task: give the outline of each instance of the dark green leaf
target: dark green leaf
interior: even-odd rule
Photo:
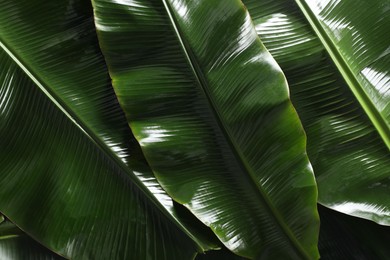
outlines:
[[[63,258],[55,254],[35,241],[24,233],[13,224],[7,221],[0,223],[0,259],[5,260],[59,260],[63,259]]]
[[[390,240],[390,227],[382,226],[370,221],[346,215],[319,205],[319,211],[321,222],[319,241],[319,249],[322,260],[343,260],[347,259],[372,260],[387,260],[390,253],[390,247],[387,245]],[[203,254],[198,254],[195,260],[235,260],[244,259],[234,255],[225,249],[215,251],[210,251]]]
[[[195,1],[185,0],[142,0],[138,1],[94,0],[95,20],[102,49],[108,64],[117,96],[127,116],[130,125],[160,183],[173,198],[187,207],[204,223],[209,226],[229,249],[240,255],[255,258],[275,258],[312,259],[318,256],[316,245],[318,228],[316,205],[316,188],[311,168],[305,153],[305,138],[298,118],[290,102],[285,78],[277,65],[258,39],[252,23],[241,2],[237,0],[228,1],[206,0]]]
[[[91,254],[95,256],[100,249],[89,245],[89,249],[83,250],[80,243],[71,253],[65,244],[52,245],[61,233],[63,243],[77,240],[76,236],[87,231],[79,230],[80,226],[62,232],[62,226],[55,226],[49,235],[35,218],[27,222],[29,211],[20,211],[25,207],[37,204],[36,215],[45,218],[46,211],[50,210],[46,196],[36,197],[36,201],[21,200],[18,205],[18,196],[29,197],[34,191],[33,186],[44,194],[50,195],[51,189],[59,189],[66,193],[48,199],[53,203],[57,202],[57,209],[67,205],[65,201],[59,204],[63,196],[80,196],[80,198],[67,206],[83,208],[83,197],[92,196],[90,200],[100,200],[101,195],[82,193],[80,185],[78,192],[67,194],[68,190],[67,185],[79,182],[78,177],[99,176],[99,172],[111,175],[109,168],[115,165],[117,174],[122,180],[122,191],[118,191],[123,200],[119,202],[121,206],[127,205],[123,213],[138,207],[136,203],[150,204],[157,213],[146,218],[163,218],[155,221],[170,222],[186,233],[195,243],[199,250],[206,250],[216,245],[201,228],[195,231],[191,224],[185,224],[176,213],[176,207],[156,181],[127,125],[126,120],[112,89],[105,63],[98,46],[93,20],[91,5],[90,1],[72,0],[51,2],[37,0],[33,1],[3,1],[0,6],[0,26],[1,64],[1,144],[0,161],[4,162],[0,170],[0,175],[5,186],[10,172],[14,172],[13,180],[2,192],[6,193],[16,187],[30,186],[21,194],[8,194],[0,199],[0,210],[23,229],[34,235],[40,242],[67,255]],[[50,114],[35,115],[23,112],[26,107],[16,108],[30,101],[28,109],[36,111],[49,107],[52,101],[61,111],[52,112],[60,118],[55,123],[61,123],[66,117],[79,127],[75,140],[71,133],[66,133],[69,140],[58,140],[65,129],[61,124],[57,125],[50,121]],[[113,247],[119,246],[117,256],[132,249],[125,242],[115,245],[114,238],[134,236],[138,233],[127,229],[123,234],[118,234],[104,242],[101,237],[81,238],[81,241],[96,240]],[[62,157],[74,153],[76,140],[88,143],[79,145],[89,147],[78,160],[86,160],[84,167],[72,165],[72,157],[55,166]],[[51,122],[50,131],[60,131],[51,135],[52,142],[63,145],[40,153],[34,149],[42,149],[51,142],[44,139],[47,129],[39,127],[39,121]],[[37,184],[43,182],[44,174],[65,174],[68,167],[71,172],[67,180],[62,185],[59,178],[43,187]],[[101,205],[94,215],[87,214],[84,219],[72,220],[78,223],[89,220],[90,229],[99,224],[94,222],[108,205]],[[75,219],[75,212],[70,211],[63,217],[57,212],[51,224],[67,222],[67,218]],[[136,243],[155,243],[164,246],[161,242],[151,239],[152,233],[141,237],[132,237]],[[116,197],[115,190],[112,186],[106,190],[106,201]],[[142,192],[138,190],[133,193],[126,188],[130,180],[135,183]],[[46,99],[31,91],[35,87],[37,92],[39,87],[45,93]],[[23,183],[23,176],[28,172],[31,176],[30,183]],[[94,179],[91,184],[95,190],[102,182],[94,184]],[[130,198],[126,205],[126,196],[139,196],[139,198]],[[26,115],[30,115],[32,122],[25,122]],[[111,217],[113,222],[119,218],[127,219],[122,216]],[[21,118],[8,118],[11,113]],[[146,257],[151,257],[156,252],[152,250]],[[44,100],[41,105],[34,97]],[[28,91],[34,93],[26,100]],[[101,169],[96,167],[100,164],[106,165]],[[166,257],[171,256],[167,247]],[[34,83],[27,81],[27,75]],[[102,162],[97,162],[100,158],[105,158]],[[23,140],[27,143],[23,149]],[[45,156],[50,150],[51,156]],[[106,254],[112,254],[109,248]],[[193,254],[190,249],[186,254]],[[181,250],[188,251],[184,246]],[[132,219],[133,222],[141,219]]]
[[[386,225],[390,224],[390,156],[389,151],[380,135],[380,130],[372,122],[364,109],[364,104],[360,103],[348,85],[349,79],[345,77],[345,72],[336,67],[327,49],[313,30],[297,4],[291,0],[272,1],[268,0],[244,0],[255,23],[258,34],[284,71],[290,86],[292,99],[302,120],[308,139],[308,153],[316,175],[319,191],[319,202],[326,206],[345,213],[373,220]],[[342,5],[345,9],[345,4],[349,2],[350,8],[346,8],[343,13],[336,12],[335,24],[343,19],[354,28],[356,35],[360,35],[365,39],[372,37],[378,40],[378,49],[373,45],[368,45],[360,50],[365,54],[359,55],[355,60],[351,57],[348,61],[355,64],[363,64],[363,59],[372,59],[377,51],[383,47],[380,42],[390,42],[386,34],[378,35],[377,30],[384,30],[375,26],[376,30],[372,32],[358,30],[362,23],[351,21],[346,21],[358,13],[364,12],[361,6],[364,1],[344,1],[327,1],[328,7]],[[371,8],[376,8],[377,12],[366,12],[362,17],[373,19],[388,19],[389,13],[382,18],[378,18],[383,10],[380,7],[380,1],[374,0]],[[383,80],[378,79],[377,88],[385,87]],[[344,28],[340,33],[342,41],[347,40],[348,36],[343,36]],[[374,104],[380,105],[376,99],[370,99]],[[347,48],[336,44],[334,48]],[[363,88],[364,84],[354,85]],[[383,95],[382,98],[389,98],[390,96]],[[372,2],[365,2],[369,6]],[[353,44],[360,44],[358,40]],[[388,67],[384,72],[388,73]]]
[[[26,232],[33,235],[38,241],[59,254],[72,259],[126,259],[130,257],[137,259],[190,259],[195,255],[196,245],[171,219],[169,214],[165,214],[132,183],[122,169],[108,156],[51,102],[4,52],[0,52],[0,98],[0,134],[1,138],[0,163],[0,210]]]

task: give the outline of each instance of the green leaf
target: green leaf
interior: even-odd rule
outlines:
[[[390,90],[389,85],[390,75],[389,71],[390,61],[390,40],[387,36],[390,32],[389,27],[385,25],[390,23],[390,16],[389,12],[390,4],[387,0],[373,0],[369,2],[361,1],[358,3],[352,0],[343,1],[337,0],[332,0],[324,3],[319,0],[309,1],[301,0],[297,0],[297,3],[315,31],[324,46],[363,108],[381,135],[388,148],[390,149]]]
[[[387,242],[390,241],[390,227],[386,226],[382,226],[370,221],[346,215],[319,205],[319,211],[321,222],[319,241],[318,245],[320,254],[322,260],[349,259],[370,260],[374,259],[379,260],[387,260],[390,253],[390,249]],[[225,249],[216,251],[210,251],[203,254],[198,254],[195,260],[213,260],[217,259],[232,260],[244,259],[234,255]]]
[[[0,58],[1,69],[0,74],[1,117],[0,132],[1,139],[0,162],[0,210],[26,232],[33,235],[40,242],[60,255],[74,259],[125,259],[131,256],[137,259],[191,259],[196,253],[196,244],[180,228],[167,213],[163,212],[130,181],[122,168],[105,153],[37,88],[5,53],[1,51]]]
[[[126,123],[126,119],[119,105],[111,85],[107,69],[98,45],[93,19],[92,7],[90,2],[80,0],[76,1],[66,0],[51,3],[36,0],[34,1],[4,1],[0,13],[0,45],[8,54],[58,107],[103,149],[125,168],[130,178],[140,186],[145,186],[156,194],[167,209],[171,210],[172,202],[157,183],[150,169],[145,162],[141,151]],[[31,9],[36,10],[35,14],[31,15]],[[41,14],[47,12],[47,17]]]
[[[205,229],[182,218],[172,200],[159,186],[145,160],[139,147],[127,125],[125,117],[118,103],[112,88],[106,66],[98,45],[93,20],[91,3],[87,1],[61,1],[51,2],[37,0],[33,1],[3,1],[0,8],[1,86],[1,144],[0,161],[3,162],[0,172],[5,187],[0,193],[4,194],[16,187],[30,186],[21,194],[10,193],[0,197],[0,210],[24,230],[32,234],[41,242],[67,256],[99,254],[99,243],[111,246],[107,251],[111,258],[130,252],[132,246],[148,243],[147,248],[157,242],[157,249],[148,252],[141,248],[136,248],[147,258],[158,252],[165,244],[155,239],[167,236],[166,240],[180,229],[185,233],[183,243],[191,244],[188,239],[194,240],[192,246],[180,248],[187,254],[193,254],[196,247],[201,251],[216,247],[215,243]],[[127,209],[116,209],[122,213],[106,221],[106,228],[116,221],[115,227],[121,227],[125,221],[136,222],[148,222],[142,218],[161,218],[163,225],[160,230],[161,234],[155,236],[152,228],[147,229],[148,233],[138,237],[136,231],[125,228],[126,232],[116,234],[104,241],[99,231],[92,232],[102,216],[109,216],[105,209],[114,205],[106,204],[116,196],[119,200],[116,205]],[[82,183],[86,183],[87,176],[99,176],[99,174],[108,174],[107,181],[118,182],[113,186],[101,187],[101,192],[106,192],[105,202],[96,210],[95,214],[82,212],[87,210],[84,200],[91,196],[91,200],[100,201],[100,193],[83,192]],[[62,216],[54,211],[51,221],[61,223],[68,221],[78,226],[54,226],[47,235],[45,228],[35,218],[28,222],[29,212],[42,218],[50,225],[50,220],[46,216],[46,210],[55,211],[64,206],[76,207]],[[33,194],[50,195],[56,188],[65,193],[46,200],[46,196],[36,197],[33,204],[37,204],[37,212],[20,211],[32,203],[26,199]],[[43,186],[39,185],[50,171],[53,177],[66,174],[69,170],[69,176],[62,184],[59,178]],[[59,116],[58,121],[52,122],[49,114],[34,115],[31,111],[23,111],[26,101],[32,111],[54,110],[53,116]],[[116,245],[114,240],[121,237],[135,239],[136,244],[129,246],[123,241],[118,243],[117,256],[112,251]],[[70,157],[75,151],[77,142],[85,148],[80,158]],[[56,149],[48,146],[49,140],[44,139],[46,131],[52,132],[51,140],[59,145]],[[70,140],[59,140],[66,129],[66,124],[74,124],[70,128],[73,134],[65,135]],[[94,190],[104,184],[103,180],[88,181]],[[138,206],[145,212],[131,219],[130,211],[138,212]],[[163,257],[170,258],[177,250],[170,251],[167,247]],[[39,126],[40,121],[51,122],[47,129]],[[31,173],[31,178],[28,183],[23,182],[24,174]],[[91,243],[96,240],[96,247],[91,244],[85,249],[81,248],[83,243]],[[7,187],[6,178],[11,172],[15,173]],[[154,208],[152,213],[142,208],[144,204]],[[65,201],[69,197],[80,196],[69,204]],[[84,221],[90,221],[85,230],[80,230]],[[78,206],[84,219],[74,219],[78,214]],[[59,235],[63,236],[60,244],[53,244]],[[14,94],[21,90],[33,93],[30,97],[24,93]],[[97,237],[85,237],[84,232],[91,232]],[[110,169],[115,166],[117,173],[113,178]],[[77,159],[80,164],[85,159],[85,166],[72,164]],[[128,188],[128,182],[133,182],[137,187]],[[39,95],[38,87],[42,90],[46,98]],[[25,122],[26,115],[31,115],[31,121]],[[11,114],[20,118],[8,119]],[[173,225],[172,234],[166,232]],[[80,243],[77,247],[67,243]],[[138,227],[134,222],[129,228]],[[35,149],[43,149],[42,153],[38,153]],[[76,189],[65,185],[77,185]],[[50,203],[57,204],[53,210]],[[35,98],[43,100],[41,105]],[[115,190],[115,185],[119,185],[118,191]],[[102,168],[96,168],[100,163]],[[164,232],[164,225],[168,226]],[[67,120],[64,126],[60,125]]]
[[[101,47],[106,58],[113,81],[113,86],[131,127],[160,183],[173,198],[187,207],[204,223],[209,226],[229,249],[242,256],[254,258],[269,258],[312,259],[317,258],[318,215],[316,209],[316,187],[312,171],[305,152],[305,137],[298,118],[288,96],[288,90],[283,73],[258,39],[252,23],[241,2],[237,0],[228,1],[204,0],[199,1],[181,0],[176,1],[154,0],[132,1],[94,0],[95,20]]]
[[[390,225],[390,202],[389,198],[390,186],[390,160],[389,151],[384,140],[380,137],[381,130],[371,121],[364,104],[355,95],[348,84],[350,80],[346,78],[346,73],[336,66],[328,49],[313,30],[303,12],[295,2],[290,0],[279,1],[263,0],[243,0],[256,24],[257,32],[264,43],[284,71],[290,86],[292,100],[297,109],[308,137],[308,154],[315,172],[319,191],[319,202],[324,205],[340,212],[373,220],[384,225]],[[328,1],[330,6],[336,7],[350,2],[351,7],[343,13],[336,12],[335,25],[341,20],[346,21],[362,10],[360,5],[365,1],[346,1],[342,0],[332,5],[336,1]],[[378,43],[389,41],[385,34],[377,35],[379,27],[371,32],[357,30],[362,23],[349,22],[357,31],[353,34],[360,35],[364,38],[375,38]],[[347,60],[353,64],[364,64],[363,59],[370,60],[378,50],[374,45],[368,45],[360,51],[365,54]],[[379,18],[381,10],[374,0],[372,8],[377,8],[376,12],[368,12],[358,19]],[[383,81],[378,78],[376,88],[385,88]],[[348,33],[343,29],[340,35],[342,42],[349,36],[343,36],[342,32]],[[379,106],[377,99],[370,99],[373,103]],[[334,44],[333,48],[347,48]],[[364,84],[354,85],[363,89]],[[383,72],[388,73],[388,67]],[[383,95],[382,99],[390,96]],[[355,45],[361,42],[356,40]],[[387,14],[383,19],[389,18]],[[385,62],[387,58],[380,60]],[[357,80],[361,77],[356,75]]]
[[[15,225],[8,221],[3,221],[5,222],[0,223],[0,258],[4,260],[23,260],[27,259],[32,260],[59,260],[63,258],[55,254],[42,246],[20,230]]]

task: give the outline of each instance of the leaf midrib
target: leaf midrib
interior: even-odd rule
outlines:
[[[0,36],[0,46],[11,58],[19,67],[38,87],[45,95],[48,98],[54,103],[56,107],[84,133],[96,146],[99,149],[119,167],[125,173],[126,177],[130,177],[131,180],[143,193],[159,210],[159,211],[183,231],[195,244],[198,250],[204,252],[206,248],[202,246],[202,243],[173,215],[167,212],[167,210],[142,182],[128,167],[125,163],[108,148],[105,144],[83,121],[75,112],[52,91],[49,88],[45,87],[44,81],[40,79],[38,75],[29,69],[12,49],[6,45],[4,39],[3,41]]]
[[[270,213],[269,214],[274,217],[282,232],[286,235],[287,239],[292,245],[295,250],[305,259],[310,259],[306,251],[296,238],[291,230],[284,222],[278,211],[274,206],[261,186],[258,185],[253,176],[252,170],[241,151],[240,150],[221,119],[220,113],[215,108],[215,103],[206,87],[208,84],[207,80],[195,56],[192,52],[190,46],[186,41],[179,27],[170,5],[166,0],[162,0],[167,13],[184,53],[186,59],[198,83],[205,98],[208,102],[211,111],[216,122],[224,136],[232,152],[237,159],[237,162],[245,172],[249,173],[245,176],[249,177],[249,181],[260,194],[259,196]]]
[[[342,55],[334,42],[326,32],[319,21],[316,16],[308,5],[304,0],[295,0],[298,6],[310,24],[312,28],[322,43],[352,92],[376,129],[387,147],[390,151],[390,129],[387,125],[386,121],[380,112],[376,108],[372,101],[367,94],[360,83],[355,74]]]

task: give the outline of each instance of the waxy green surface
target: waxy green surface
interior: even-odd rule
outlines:
[[[155,204],[146,197],[143,192],[130,181],[121,167],[99,147],[49,100],[6,53],[0,51],[0,102],[0,134],[1,138],[0,163],[0,209],[2,213],[41,243],[58,254],[71,259],[126,259],[130,257],[137,259],[191,259],[199,249],[189,236],[182,232],[179,226],[157,208]]]
[[[174,0],[122,1],[94,0],[93,4],[100,45],[107,62],[115,91],[135,136],[140,143],[146,158],[162,186],[173,198],[187,207],[204,223],[209,226],[229,249],[240,255],[253,258],[268,258],[317,259],[318,216],[316,209],[316,187],[313,173],[305,152],[305,137],[297,115],[289,100],[287,84],[281,70],[260,42],[248,14],[240,1],[196,1]]]
[[[277,1],[253,0],[244,0],[255,24],[259,36],[283,70],[289,83],[292,101],[301,119],[308,138],[307,144],[308,154],[316,176],[319,192],[319,202],[324,205],[340,212],[369,219],[385,225],[390,225],[390,153],[376,126],[371,120],[364,108],[365,104],[360,102],[348,84],[345,73],[337,67],[328,50],[312,27],[297,3],[291,0]],[[365,13],[360,8],[362,0],[355,7],[356,1],[328,1],[327,15],[332,16],[331,7],[335,8],[334,15],[334,22],[350,19],[356,15],[365,20],[387,20],[389,14],[381,16],[384,11],[378,1],[372,2],[375,13],[371,10]],[[352,32],[363,39],[371,37],[377,39],[379,46],[389,39],[386,34],[377,35],[378,30],[385,30],[386,26],[378,22],[371,22],[374,30],[370,31],[358,29],[363,25],[359,22],[350,22],[351,31],[342,30],[346,35],[346,39],[340,34],[343,43]],[[362,45],[361,54],[348,59],[350,63],[357,64],[375,57],[378,50],[374,45]],[[339,5],[345,6],[349,2],[350,8],[341,13]],[[334,43],[333,48],[347,48]],[[378,80],[376,87],[381,88],[382,81]],[[362,44],[357,39],[350,45]],[[374,98],[370,100],[375,104],[380,105]]]
[[[318,244],[321,260],[350,259],[370,260],[374,259],[381,260],[387,260],[390,253],[390,249],[387,244],[390,238],[390,227],[380,225],[371,221],[343,214],[320,205],[318,209],[321,221],[319,244]],[[195,260],[213,260],[217,259],[230,260],[241,260],[246,259],[234,255],[225,249],[215,251],[210,251],[203,254],[198,254]]]
[[[390,33],[390,29],[388,25],[390,22],[390,2],[385,0],[360,1],[346,0],[347,1],[334,0],[326,2],[320,0],[308,1],[299,0],[299,4],[301,9],[304,13],[324,45],[327,49],[338,68],[343,74],[349,86],[376,127],[382,136],[382,137],[390,150],[390,39],[388,36]]]
[[[155,211],[154,216],[142,213],[140,217],[126,220],[144,222],[141,217],[159,219],[173,226],[173,234],[178,227],[184,234],[183,243],[188,243],[189,238],[194,241],[192,246],[179,249],[188,254],[195,254],[194,248],[201,251],[216,247],[213,236],[209,237],[208,228],[195,224],[197,220],[190,215],[177,214],[177,206],[158,184],[129,128],[112,88],[106,65],[98,45],[93,19],[92,7],[89,1],[62,1],[50,2],[37,0],[33,1],[3,1],[0,7],[1,85],[1,149],[1,179],[14,172],[14,178],[3,192],[9,189],[28,187],[24,194],[9,194],[0,198],[0,210],[19,226],[50,248],[68,256],[98,255],[102,245],[113,246],[118,242],[117,256],[108,249],[106,253],[113,257],[118,257],[133,249],[124,242],[117,241],[118,238],[132,237],[135,246],[151,242],[148,247],[156,243],[163,247],[158,237],[148,233],[140,235],[133,229],[123,229],[123,233],[118,233],[103,239],[103,233],[94,233],[89,237],[85,238],[84,221],[90,221],[88,228],[95,229],[97,219],[108,214],[107,209],[109,200],[122,195],[121,205],[126,208],[116,210],[125,212],[134,211],[138,203],[151,205]],[[51,210],[52,204],[57,204],[54,210],[63,209],[67,202],[57,203],[67,197],[79,196],[81,201],[91,195],[91,201],[100,199],[101,195],[73,191],[70,186],[79,181],[79,177],[96,178],[100,171],[111,176],[111,171],[107,165],[115,165],[123,183],[117,195],[114,186],[105,190],[103,181],[97,184],[106,198],[106,204],[77,220],[77,210],[91,210],[78,200],[67,206],[74,208],[63,216],[57,215],[51,221],[60,223],[47,233],[46,228],[38,220],[45,217],[46,213]],[[83,142],[90,143],[85,155],[79,157],[80,163],[85,159],[85,165],[74,166],[73,161],[77,158],[61,158],[75,152],[75,142]],[[22,200],[18,202],[18,196],[31,196],[31,193],[40,192],[52,197],[51,189],[58,189],[65,193],[48,199],[46,196],[36,197],[36,201]],[[69,173],[69,179],[62,184],[60,179],[43,186],[37,184],[47,182],[45,173],[54,176]],[[73,125],[76,138],[70,133],[64,137],[70,140],[59,140],[67,129],[61,124],[67,118]],[[61,223],[70,219],[79,225],[64,232]],[[60,147],[54,148],[54,144],[47,150],[41,154],[35,151],[42,145],[49,145],[51,139]],[[19,210],[24,207],[36,207],[35,218],[25,222],[31,212]],[[158,250],[148,249],[150,254],[146,251],[140,257],[151,258]],[[90,242],[89,248],[84,250],[82,245],[65,244],[61,243],[85,243],[77,240]],[[168,258],[177,252],[166,247],[163,256]],[[46,120],[51,123],[50,130],[40,127],[39,123]],[[131,181],[138,187],[135,192],[126,188]],[[57,131],[50,140],[42,138],[51,131]],[[33,114],[41,109],[48,109],[47,114]],[[29,96],[32,87],[36,93],[41,92],[46,99],[34,93]],[[31,174],[31,179],[27,182],[22,182],[26,174]],[[28,101],[29,107],[16,108]],[[53,245],[59,236],[62,242],[58,245]],[[24,116],[29,116],[32,121],[24,122]],[[168,231],[162,231],[167,237],[172,236]],[[24,109],[30,109],[35,112],[20,112]],[[49,113],[55,107],[59,108],[57,112]],[[101,169],[96,167],[101,164],[108,164]],[[113,211],[112,221],[118,220]],[[21,118],[8,118],[12,114]],[[44,100],[41,105],[35,98]],[[11,95],[18,90],[19,96]],[[66,147],[67,142],[71,144],[72,148]],[[127,205],[126,196],[131,196]],[[4,186],[8,180],[3,178]],[[117,216],[125,221],[126,217]],[[17,113],[11,109],[20,109]],[[22,149],[24,139],[26,147]],[[117,227],[124,227],[119,222]],[[89,185],[95,185],[93,180]],[[91,245],[96,242],[96,248]]]

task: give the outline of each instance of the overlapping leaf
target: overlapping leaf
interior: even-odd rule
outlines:
[[[52,250],[66,257],[74,259],[125,259],[131,256],[137,259],[189,259],[196,253],[196,245],[170,218],[165,215],[129,180],[123,170],[109,157],[48,99],[3,51],[0,56],[1,69],[0,74],[1,117],[0,130],[1,141],[0,160],[0,208],[3,213],[25,231]]]
[[[390,253],[390,248],[387,246],[390,239],[390,227],[380,225],[370,221],[340,213],[319,205],[319,211],[321,222],[319,241],[319,249],[321,260],[349,259],[370,260],[374,259],[379,260],[387,260]],[[205,254],[199,254],[195,260],[213,260],[217,259],[234,260],[245,259],[234,255],[226,250],[221,250],[217,251],[210,251]]]
[[[245,11],[240,1],[139,0],[133,1],[94,0],[95,20],[102,50],[107,60],[114,87],[120,103],[126,114],[130,125],[159,181],[172,197],[186,206],[200,219],[211,228],[228,248],[243,256],[255,258],[273,258],[312,259],[318,256],[316,247],[318,227],[316,208],[316,188],[310,165],[305,154],[305,139],[299,120],[289,100],[285,79],[279,68],[257,37],[249,16]]]
[[[119,164],[127,165],[129,177],[141,186],[145,186],[157,196],[167,209],[171,210],[172,202],[159,186],[155,180],[151,171],[145,162],[138,145],[127,126],[125,117],[118,103],[112,88],[106,66],[98,45],[93,19],[91,3],[83,0],[73,1],[66,0],[49,3],[45,1],[34,0],[36,1],[4,1],[1,6],[0,25],[0,38],[2,47],[19,65],[52,100],[62,108],[66,114],[110,154],[116,157]],[[138,181],[135,175],[139,176],[143,183]]]
[[[325,1],[317,0],[312,1],[302,0],[298,0],[297,2],[319,37],[347,82],[353,92],[390,149],[390,73],[389,69],[390,65],[390,39],[388,36],[390,32],[389,26],[385,26],[390,23],[390,2],[385,0],[359,1],[348,0],[344,1],[336,0]]]
[[[354,88],[368,87],[360,82],[362,75],[354,71],[346,76],[339,66],[335,66],[328,49],[324,46],[297,4],[291,0],[276,1],[260,0],[243,0],[255,23],[259,36],[280,65],[285,73],[290,86],[292,100],[301,118],[308,137],[308,153],[316,175],[319,191],[319,203],[345,213],[370,219],[385,225],[390,224],[390,156],[388,148],[378,129],[367,114],[364,103],[360,103],[349,86],[350,76],[356,77]],[[356,34],[370,42],[364,45],[362,41],[355,39],[349,44],[355,48],[360,45],[361,54],[345,58],[347,62],[357,68],[376,60],[375,64],[382,66],[384,76],[370,80],[378,83],[371,86],[387,91],[389,87],[385,76],[389,69],[384,67],[387,58],[375,59],[384,49],[384,44],[390,40],[385,33],[378,33],[385,28],[379,21],[389,19],[389,14],[381,15],[384,10],[379,6],[380,1],[373,1],[372,5],[361,1],[355,6],[356,1],[327,1],[326,15],[332,16],[331,8],[335,8],[333,26],[332,31],[333,35],[340,30],[340,40],[343,44],[328,42],[335,48],[348,52],[346,41],[350,40],[350,34]],[[351,31],[335,26],[353,18],[359,16],[376,21],[366,24],[373,24],[375,31],[360,30],[361,22],[350,21]],[[371,96],[370,101],[378,107],[390,97],[384,93],[380,100]],[[366,14],[361,6],[366,4],[371,6]],[[388,112],[378,109],[378,113],[385,117]],[[377,46],[371,39],[376,38]],[[345,9],[342,13],[338,5]],[[343,68],[348,70],[350,66]]]
[[[32,260],[59,260],[63,259],[63,258],[55,254],[32,239],[15,226],[15,225],[8,221],[4,221],[0,223],[0,258],[4,260],[23,260],[27,259]]]
[[[107,70],[98,46],[93,21],[91,3],[87,1],[65,1],[49,2],[38,1],[3,1],[0,7],[1,75],[1,121],[1,181],[0,211],[47,246],[67,256],[97,256],[104,246],[108,246],[105,251],[111,258],[120,257],[134,249],[135,256],[139,250],[141,258],[149,258],[156,254],[169,258],[181,251],[187,257],[194,253],[194,249],[205,250],[214,246],[202,229],[189,231],[188,225],[179,220],[172,201],[157,183],[128,127],[111,86]],[[183,243],[188,245],[172,250],[161,242],[164,236],[166,241],[183,238]],[[187,234],[171,238],[178,228]],[[17,188],[23,190],[23,194],[11,193]],[[64,205],[71,208],[61,216]],[[104,181],[116,183],[106,187]],[[115,206],[120,207],[110,212],[105,212]],[[40,94],[38,87],[44,92],[46,99]],[[137,184],[136,188],[129,184],[130,180]],[[107,236],[103,231],[112,232],[112,236]],[[108,231],[112,224],[116,231]],[[189,237],[195,242],[190,247]],[[89,178],[100,178],[89,182]],[[116,198],[120,201],[108,203]],[[96,207],[96,211],[91,210],[92,205]],[[84,186],[94,190],[89,192]],[[155,209],[142,209],[149,206]],[[27,222],[32,215],[36,217]],[[159,234],[154,236],[155,228]],[[98,228],[99,223],[106,225]],[[150,226],[142,230],[144,225]]]

